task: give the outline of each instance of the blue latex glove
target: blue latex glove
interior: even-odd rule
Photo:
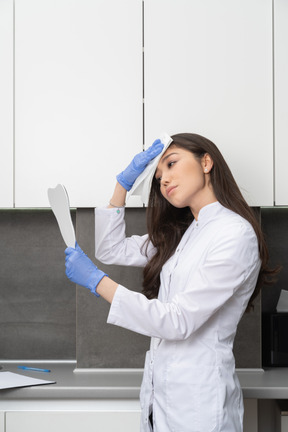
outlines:
[[[126,169],[116,176],[118,182],[128,191],[131,189],[134,183],[137,178],[144,170],[150,161],[156,157],[162,150],[164,146],[158,138],[147,150],[140,153],[135,156],[132,161],[127,167]]]
[[[87,288],[95,295],[99,298],[99,294],[95,291],[97,286],[104,276],[109,276],[97,268],[97,267],[87,256],[82,250],[76,242],[76,249],[69,247],[65,250],[66,258],[65,260],[66,272],[67,277],[73,282],[77,284],[81,285]]]

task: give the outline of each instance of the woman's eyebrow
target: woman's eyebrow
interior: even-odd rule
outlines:
[[[176,152],[172,152],[174,153],[171,153],[163,157],[160,162],[162,163],[163,162],[169,157],[172,155],[179,154]]]

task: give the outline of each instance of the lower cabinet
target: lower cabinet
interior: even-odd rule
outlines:
[[[81,431],[90,432],[140,432],[140,410],[131,404],[131,409],[123,409],[123,406],[119,405],[119,409],[103,410],[94,411],[74,409],[54,410],[50,408],[48,402],[46,411],[45,408],[40,409],[35,406],[35,411],[30,404],[30,409],[21,408],[17,407],[15,410],[10,406],[8,411],[0,411],[0,432],[77,432]],[[257,399],[245,399],[244,404],[245,408],[243,432],[258,432],[258,406]]]
[[[2,411],[0,411],[0,432],[5,432],[5,413]]]
[[[16,412],[12,411],[6,413],[5,425],[6,429],[0,427],[0,432],[52,432],[77,432],[81,431],[90,432],[114,432],[135,432],[140,430],[140,412],[88,412],[62,411],[56,412],[42,411],[32,412],[34,411]]]

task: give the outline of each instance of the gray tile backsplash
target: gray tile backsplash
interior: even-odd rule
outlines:
[[[143,367],[145,352],[149,346],[149,338],[106,323],[110,306],[103,299],[92,296],[86,288],[76,287],[65,277],[64,256],[65,245],[62,239],[54,216],[50,210],[1,210],[0,215],[0,359],[68,359],[77,358],[77,366],[81,368],[92,367],[120,368]],[[234,348],[237,367],[261,367],[261,297],[255,303],[255,311],[244,315],[239,325]],[[285,266],[288,255],[286,238],[288,234],[288,209],[273,208],[261,210],[264,229],[267,233],[269,246],[273,262],[280,262]],[[72,212],[73,222],[76,229],[78,243],[91,259],[96,262],[94,258],[94,209],[80,209]],[[131,289],[141,292],[142,269],[119,266],[107,266],[97,263],[111,278]],[[145,233],[145,209],[135,209],[126,209],[127,235]],[[262,301],[264,310],[276,304],[281,287],[285,289],[288,277],[285,267],[276,286],[263,290]]]
[[[141,368],[144,364],[145,353],[149,346],[149,338],[127,330],[106,323],[109,310],[109,304],[102,299],[91,295],[89,291],[81,287],[77,287],[77,367],[82,368],[90,367],[123,368]],[[94,213],[93,209],[79,209],[77,212],[77,237],[79,245],[96,264],[114,280],[128,288],[132,289],[136,291],[141,291],[142,269],[130,267],[116,266],[113,265],[109,266],[103,264],[94,259],[95,254],[94,237]],[[133,232],[140,234],[145,233],[145,211],[141,209],[127,209],[126,215],[127,235]]]
[[[0,216],[0,359],[75,359],[76,343],[75,333],[76,325],[76,304],[75,287],[66,279],[64,263],[64,252],[65,246],[51,210],[2,210]],[[76,210],[71,214],[75,224]]]
[[[281,207],[283,208],[263,208],[261,211],[262,226],[267,238],[267,242],[271,259],[271,266],[275,266],[279,265],[283,267],[277,277],[277,283],[271,286],[264,287],[262,293],[262,310],[264,313],[274,312],[276,308],[281,290],[288,290],[288,208]]]

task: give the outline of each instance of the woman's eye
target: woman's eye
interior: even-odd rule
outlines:
[[[172,161],[168,163],[168,167],[170,168],[171,167],[175,164],[175,161]]]

